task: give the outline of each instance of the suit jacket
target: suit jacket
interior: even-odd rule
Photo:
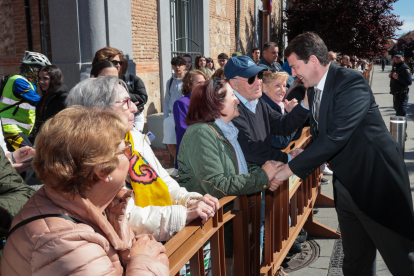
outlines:
[[[407,170],[398,145],[389,132],[382,118],[370,87],[360,72],[330,64],[323,92],[319,114],[318,136],[308,148],[289,163],[292,172],[303,179],[307,178],[313,171],[326,161],[330,164],[336,178],[344,185],[359,208],[371,218],[388,228],[414,241],[414,218],[410,184]],[[313,119],[313,107],[314,89],[309,89],[308,94],[311,111],[311,126]],[[315,133],[311,133],[314,138]]]

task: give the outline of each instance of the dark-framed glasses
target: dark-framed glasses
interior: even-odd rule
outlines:
[[[121,67],[123,65],[123,61],[112,60],[111,62],[116,66],[119,64]]]
[[[115,153],[115,155],[124,154],[125,154],[125,156],[129,159],[127,160],[131,160],[133,156],[133,152],[132,145],[129,141],[125,141],[126,147],[119,151]]]
[[[122,103],[122,104],[126,103],[129,110],[131,108],[133,103],[132,102],[131,98],[130,97],[125,99],[124,100],[112,102],[115,103]]]

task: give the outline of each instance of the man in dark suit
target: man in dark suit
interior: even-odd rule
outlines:
[[[294,174],[305,180],[318,166],[327,161],[334,172],[333,178],[336,209],[343,241],[344,256],[343,269],[344,275],[373,275],[375,256],[378,248],[392,275],[414,275],[414,219],[412,198],[407,170],[398,145],[385,126],[369,85],[360,72],[330,64],[327,48],[318,35],[311,33],[304,33],[292,40],[285,52],[292,70],[292,74],[302,80],[306,86],[312,87],[308,92],[313,143],[288,164],[276,177],[279,182]]]

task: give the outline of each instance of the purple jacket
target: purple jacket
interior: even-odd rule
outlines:
[[[181,141],[188,127],[185,123],[185,120],[187,115],[190,102],[191,94],[192,93],[188,93],[188,94],[181,98],[177,100],[174,104],[173,108],[173,112],[175,123],[175,128],[177,145],[176,156],[178,156],[179,149]],[[178,164],[176,158],[175,164],[175,168],[178,169]]]

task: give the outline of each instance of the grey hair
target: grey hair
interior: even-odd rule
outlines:
[[[83,81],[79,83],[74,87],[69,92],[65,102],[67,107],[74,105],[78,105],[83,106],[89,108],[96,106],[101,107],[106,109],[110,109],[122,91],[122,86],[128,92],[125,82],[119,79],[115,76],[103,76],[96,78],[90,78]]]

